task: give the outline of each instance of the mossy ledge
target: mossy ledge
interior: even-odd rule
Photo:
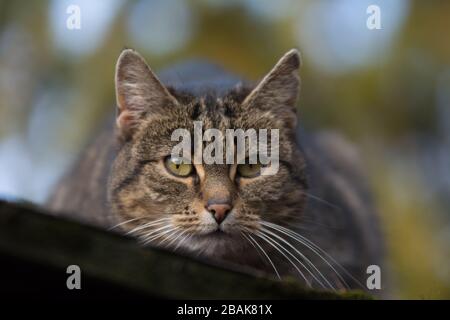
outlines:
[[[20,261],[25,268],[35,266],[50,270],[47,274],[58,273],[61,280],[61,288],[65,289],[66,269],[69,265],[79,265],[82,271],[82,275],[120,291],[137,292],[141,297],[179,299],[373,299],[364,292],[354,291],[340,293],[307,289],[293,279],[287,279],[280,281],[258,274],[227,269],[161,249],[141,247],[132,239],[117,234],[49,215],[44,210],[29,204],[20,204],[0,201],[0,260],[7,265],[9,261]],[[18,291],[25,288],[13,287]],[[3,290],[7,290],[9,286],[3,286]],[[18,283],[13,280],[8,283]]]

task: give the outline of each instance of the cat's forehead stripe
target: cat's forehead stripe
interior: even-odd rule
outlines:
[[[222,99],[216,98],[211,95],[206,96],[199,98],[199,107],[198,109],[199,115],[197,119],[203,122],[203,129],[215,128],[221,130],[228,128],[230,124],[229,114],[231,113],[224,109],[224,104]]]

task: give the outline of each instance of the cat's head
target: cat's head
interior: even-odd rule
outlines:
[[[117,107],[116,129],[119,136],[119,151],[112,167],[109,184],[109,203],[113,212],[119,220],[122,229],[137,237],[145,243],[165,245],[208,255],[224,256],[229,253],[244,250],[250,243],[244,239],[256,234],[261,227],[261,221],[283,223],[299,216],[304,206],[306,184],[304,174],[304,161],[295,141],[296,109],[299,87],[299,75],[300,57],[296,50],[288,51],[254,89],[238,87],[220,98],[213,94],[200,97],[176,91],[163,85],[137,52],[125,49],[119,57],[116,70],[116,81]],[[179,143],[170,139],[174,130],[181,128],[193,133],[194,121],[200,121],[204,130],[216,128],[225,134],[225,129],[279,129],[279,169],[274,175],[261,175],[262,164],[189,164],[171,157],[172,148]]]

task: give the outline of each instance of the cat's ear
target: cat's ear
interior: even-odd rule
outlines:
[[[298,50],[292,48],[280,59],[270,72],[266,75],[246,98],[243,103],[244,108],[257,108],[263,111],[268,111],[279,119],[284,121],[286,126],[294,128],[297,120],[296,111],[296,105],[298,100],[300,80],[298,71],[301,64],[301,59]]]
[[[177,100],[174,98],[151,70],[142,57],[135,50],[127,49],[120,54],[116,66],[115,83],[117,106],[117,116],[116,120],[117,126],[123,136],[129,137],[133,134],[143,117],[149,114],[162,114],[166,108],[178,104]]]

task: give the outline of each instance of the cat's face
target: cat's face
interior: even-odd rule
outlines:
[[[119,151],[112,168],[109,185],[109,201],[113,212],[118,218],[122,229],[137,237],[145,243],[183,249],[210,256],[223,256],[244,251],[261,226],[261,221],[280,223],[299,217],[303,209],[305,184],[303,160],[295,142],[296,106],[299,85],[298,68],[300,63],[297,51],[288,52],[254,90],[239,88],[220,98],[212,96],[196,97],[166,89],[159,81],[139,55],[131,50],[125,50],[119,58],[116,75],[116,85],[118,106],[117,129],[121,141]],[[211,128],[220,130],[225,137],[225,129],[279,129],[279,169],[275,175],[261,175],[261,165],[237,164],[191,164],[174,162],[170,155],[177,141],[171,141],[171,136],[175,129],[184,128],[193,133],[194,121],[201,121],[204,130]]]

